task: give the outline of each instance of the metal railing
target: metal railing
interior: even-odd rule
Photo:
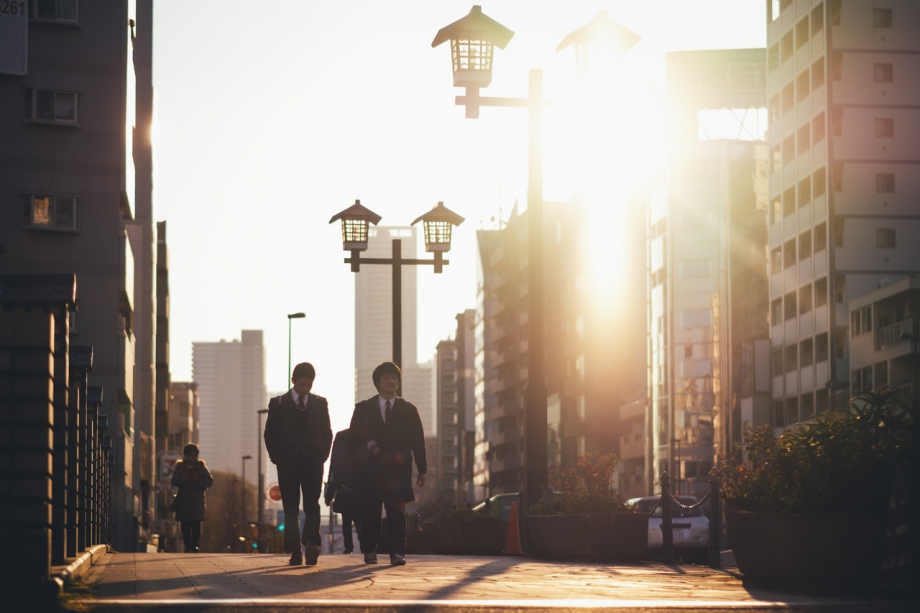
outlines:
[[[662,561],[666,564],[673,565],[675,561],[675,551],[673,537],[672,504],[661,504],[662,500],[670,500],[683,510],[690,510],[700,507],[708,500],[710,504],[709,522],[708,563],[709,568],[717,569],[721,568],[721,554],[720,539],[722,530],[721,525],[721,500],[719,484],[717,478],[710,478],[710,491],[696,503],[692,505],[684,505],[671,493],[670,484],[670,475],[666,472],[662,472],[660,478],[662,493],[655,505],[648,514],[650,518],[660,505],[662,512]]]

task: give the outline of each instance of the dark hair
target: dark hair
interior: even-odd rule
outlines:
[[[192,443],[186,445],[183,449],[183,455],[193,455],[197,457],[200,454],[199,445]]]
[[[307,362],[302,362],[295,366],[292,373],[292,380],[295,381],[300,378],[315,379],[316,374],[313,365]]]
[[[394,362],[389,361],[382,363],[375,368],[372,374],[373,381],[376,388],[379,389],[379,382],[383,375],[388,374],[392,374],[401,380],[401,370]]]

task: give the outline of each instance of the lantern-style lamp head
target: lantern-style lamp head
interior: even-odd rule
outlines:
[[[480,5],[474,5],[468,15],[439,30],[431,45],[435,47],[450,39],[454,87],[487,87],[491,82],[492,61],[494,45],[503,50],[515,33],[484,14]]]
[[[446,252],[450,250],[451,234],[452,226],[458,226],[463,222],[464,218],[446,208],[443,202],[439,202],[429,212],[417,218],[411,225],[415,225],[421,220],[423,223],[424,235],[426,247],[426,252]]]
[[[557,47],[556,52],[574,44],[576,52],[576,60],[578,73],[582,76],[587,76],[589,72],[596,70],[598,64],[603,66],[612,62],[619,56],[626,53],[636,45],[640,40],[639,36],[610,18],[606,11],[601,11],[593,20],[583,27],[567,35]]]
[[[330,218],[330,224],[341,218],[342,228],[343,250],[348,251],[365,251],[368,247],[368,224],[372,223],[376,226],[382,218],[380,216],[361,205],[360,200],[356,199],[355,204]]]

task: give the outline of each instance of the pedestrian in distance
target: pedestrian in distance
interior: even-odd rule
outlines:
[[[350,428],[364,445],[367,461],[360,487],[361,497],[360,539],[365,564],[377,564],[377,549],[381,534],[381,507],[386,509],[391,566],[405,566],[406,528],[405,505],[415,499],[412,484],[412,463],[414,459],[418,472],[416,486],[424,487],[427,464],[423,427],[416,407],[397,395],[401,374],[399,367],[394,362],[384,362],[374,369],[372,376],[378,395],[357,404],[352,417]]]
[[[265,446],[271,461],[276,465],[285,521],[284,542],[285,551],[291,553],[290,565],[317,565],[321,544],[319,499],[322,491],[324,464],[330,453],[332,438],[327,399],[311,393],[316,374],[313,366],[308,362],[296,364],[291,377],[292,387],[287,393],[270,399],[264,431]],[[298,520],[302,493],[305,518],[304,530],[302,536]]]
[[[354,552],[352,525],[360,532],[360,481],[365,462],[366,448],[350,429],[345,429],[336,433],[332,448],[329,472],[325,494],[326,506],[331,506],[334,512],[341,514],[345,555]]]
[[[199,548],[202,522],[206,520],[206,491],[214,481],[204,461],[199,457],[200,453],[199,447],[193,443],[185,446],[183,450],[183,459],[176,462],[171,483],[178,491],[171,506],[176,515],[176,520],[180,522],[185,552],[190,553],[199,553]]]

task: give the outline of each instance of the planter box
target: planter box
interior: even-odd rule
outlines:
[[[527,515],[524,519],[524,552],[535,557],[554,559],[613,560],[638,562],[646,551],[648,517],[644,514],[623,513],[619,514],[594,514],[549,516]]]
[[[422,531],[429,534],[430,549],[432,553],[439,554],[492,555],[501,553],[505,543],[508,522],[501,520],[451,520],[428,523],[423,525]]]
[[[426,530],[407,530],[406,554],[430,554],[431,550],[430,539],[431,533]]]
[[[743,512],[726,509],[728,539],[740,571],[747,576],[771,578],[872,580],[877,576],[881,568],[885,516],[870,514],[780,514]]]

